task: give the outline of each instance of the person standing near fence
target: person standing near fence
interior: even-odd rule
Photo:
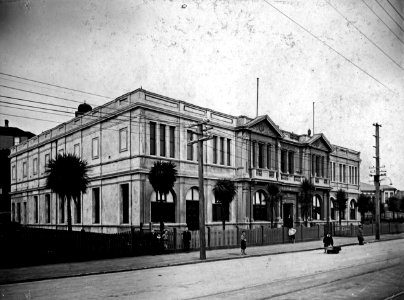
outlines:
[[[290,214],[289,214],[285,221],[285,224],[288,229],[288,235],[291,242],[294,243],[295,241],[296,228],[295,230],[293,227],[294,224],[293,219]]]
[[[188,252],[190,249],[191,233],[188,229],[188,227],[186,227],[184,232],[183,233],[183,243],[184,251]]]
[[[329,246],[333,247],[333,238],[332,238],[330,233],[327,233],[325,237],[323,239],[324,249],[324,253],[327,253],[327,249]]]
[[[164,250],[168,250],[168,239],[169,233],[167,229],[166,230],[165,229],[162,237],[163,239]]]
[[[358,227],[358,231],[357,236],[359,244],[360,245],[364,245],[363,229],[361,223]]]
[[[247,243],[245,231],[242,231],[241,238],[241,255],[246,255],[246,251],[245,253],[246,247],[246,241]]]

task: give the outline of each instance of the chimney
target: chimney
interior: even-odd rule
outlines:
[[[308,129],[308,134],[309,138],[311,135],[311,131],[312,130]]]
[[[9,122],[6,118],[5,123],[5,127],[9,127]]]

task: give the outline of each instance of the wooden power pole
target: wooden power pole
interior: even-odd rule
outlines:
[[[379,146],[379,127],[381,127],[381,125],[377,123],[376,123],[372,125],[376,127],[376,132],[375,136],[376,140],[376,157],[375,155],[376,163],[376,173],[374,177],[374,182],[376,193],[375,197],[376,201],[375,206],[376,214],[375,218],[376,228],[375,236],[376,240],[380,240],[380,167]]]

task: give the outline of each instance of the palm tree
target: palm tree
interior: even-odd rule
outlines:
[[[363,223],[364,219],[364,214],[369,211],[371,211],[371,207],[370,203],[371,201],[370,197],[362,193],[361,193],[358,198],[358,210],[361,214],[361,223]]]
[[[156,202],[159,198],[162,200],[164,195],[164,200],[167,200],[167,195],[172,189],[176,180],[178,172],[175,164],[171,162],[156,161],[150,170],[148,175],[149,181],[153,188],[155,192],[156,196]],[[162,211],[160,206],[160,226],[162,231],[164,229]],[[162,201],[159,202],[162,203]]]
[[[300,198],[302,214],[303,215],[306,222],[306,227],[308,223],[309,212],[311,211],[312,203],[312,193],[315,189],[315,187],[306,177],[301,184],[300,188],[301,192]]]
[[[274,214],[274,209],[276,205],[279,201],[281,197],[281,193],[278,185],[273,183],[269,183],[268,185],[267,183],[266,190],[268,195],[266,200],[267,206],[268,204],[271,212],[271,228],[273,228]]]
[[[336,198],[335,205],[339,212],[339,223],[341,226],[341,220],[342,214],[345,210],[347,206],[347,198],[345,190],[339,189],[336,194]]]
[[[81,193],[86,193],[87,188],[89,181],[87,174],[88,170],[87,162],[72,154],[58,154],[55,159],[50,160],[47,166],[47,178],[46,187],[50,189],[59,196],[62,201],[67,201],[68,232],[72,232],[71,201],[72,198],[76,205],[79,200]]]
[[[236,187],[233,181],[226,179],[219,179],[213,188],[213,192],[216,200],[221,204],[221,214],[222,220],[223,230],[225,230],[225,220],[228,218],[229,214],[229,206],[232,201],[234,198],[237,192]]]

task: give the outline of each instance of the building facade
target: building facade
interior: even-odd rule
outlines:
[[[16,127],[9,127],[9,121],[5,120],[4,126],[0,126],[0,170],[2,170],[0,173],[0,223],[5,223],[10,221],[10,198],[9,194],[10,188],[10,161],[9,157],[10,153],[10,148],[19,144],[34,136],[34,134],[30,132],[22,130]]]
[[[339,153],[323,134],[299,135],[282,130],[266,115],[253,118],[230,115],[138,89],[47,131],[11,149],[11,171],[12,219],[22,223],[45,228],[66,228],[66,202],[46,188],[46,163],[60,153],[73,153],[88,162],[90,183],[88,189],[77,204],[72,204],[74,230],[84,229],[89,231],[106,232],[124,231],[131,227],[157,223],[162,212],[166,226],[198,228],[199,203],[197,146],[187,142],[198,138],[190,126],[209,118],[210,134],[214,137],[204,142],[204,180],[206,225],[212,227],[221,225],[220,207],[211,191],[219,178],[228,178],[236,183],[237,194],[230,207],[229,226],[269,226],[272,215],[266,203],[266,187],[268,183],[276,183],[281,191],[281,199],[276,206],[273,218],[277,226],[281,226],[288,215],[292,215],[296,226],[303,221],[299,198],[301,181],[307,177],[315,186],[310,222],[323,223],[332,220],[330,200],[336,187],[349,188],[350,198],[355,199],[355,190],[359,191],[359,153],[351,150],[350,159]],[[174,187],[167,197],[157,198],[148,180],[148,174],[155,161],[172,161],[177,166],[178,176]],[[349,183],[339,182],[338,177],[331,178],[331,167],[340,164],[347,165],[340,170],[345,174],[342,178],[357,178]],[[352,215],[352,222],[358,221],[358,217]],[[340,171],[334,169],[337,177]]]

